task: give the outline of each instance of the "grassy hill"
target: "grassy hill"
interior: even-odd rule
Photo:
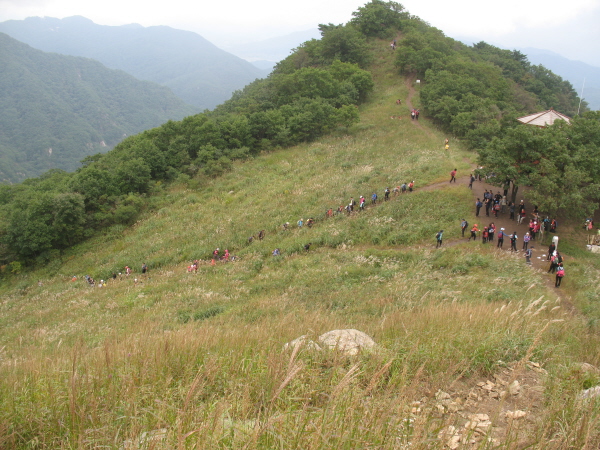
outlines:
[[[160,125],[169,120],[179,120],[196,112],[195,108],[185,104],[166,88],[155,83],[138,80],[121,71],[111,70],[93,60],[41,52],[0,32],[0,128],[0,182],[15,182],[31,177],[37,176],[51,169],[74,170],[80,166],[80,161],[87,156],[109,150],[125,137]]]
[[[559,294],[548,287],[546,274],[526,266],[520,257],[472,242],[458,242],[460,218],[473,222],[473,194],[463,185],[425,189],[446,180],[450,169],[469,172],[476,157],[453,139],[450,153],[443,150],[444,136],[423,117],[417,123],[409,118],[410,105],[419,107],[419,88],[393,72],[393,53],[380,41],[372,64],[376,90],[360,111],[361,124],[306,145],[266,153],[248,162],[235,162],[233,170],[215,179],[187,179],[168,188],[131,227],[118,226],[67,251],[36,271],[26,271],[2,281],[0,314],[0,447],[7,448],[360,448],[447,448],[456,436],[475,443],[470,448],[594,448],[600,443],[598,402],[577,400],[580,390],[598,384],[599,375],[581,369],[580,363],[598,364],[597,285],[600,263],[579,249],[580,235],[574,231],[562,237],[569,275]],[[283,349],[284,344],[304,334],[313,339],[330,330],[355,328],[368,334],[378,343],[378,350],[347,358],[338,352]],[[416,192],[398,196],[355,214],[324,219],[324,211],[356,199],[414,179]],[[88,286],[83,275],[105,280],[128,265],[134,269],[132,276],[119,276],[101,288]],[[210,264],[210,253],[217,247],[239,257],[235,262]],[[434,249],[434,237],[439,228],[447,231],[445,248]],[[315,217],[315,226],[298,229],[294,224],[300,218]],[[188,273],[186,268],[194,258],[202,260],[197,273]],[[524,411],[523,419],[513,419],[505,412]],[[266,238],[247,241],[263,229]],[[139,274],[143,262],[151,268],[147,274]],[[280,258],[270,255],[274,248],[282,249]]]

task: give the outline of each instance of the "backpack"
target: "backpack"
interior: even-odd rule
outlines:
[[[561,269],[557,271],[557,276],[561,278],[564,277],[564,269]]]
[[[504,235],[505,234],[501,231],[499,231],[497,235],[498,240],[499,239],[503,239]]]
[[[439,240],[440,240],[442,235],[439,231],[436,235],[436,239]]]

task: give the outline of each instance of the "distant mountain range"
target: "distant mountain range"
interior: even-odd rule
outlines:
[[[75,170],[85,156],[107,151],[125,137],[162,124],[170,119],[177,120],[197,112],[196,108],[186,104],[165,87],[149,81],[141,81],[122,71],[108,69],[99,62],[86,58],[67,56],[37,50],[0,32],[0,182],[17,182],[55,168]]]
[[[63,19],[34,17],[23,20],[12,20],[0,23],[0,31],[35,48],[45,51],[96,59],[108,67],[122,70],[140,79],[152,81],[168,87],[184,101],[201,109],[211,109],[230,98],[232,93],[258,78],[268,75],[268,70],[262,70],[252,64],[217,47],[196,33],[179,30],[164,26],[144,27],[140,25],[110,26],[98,25],[85,17],[75,16]]]
[[[523,48],[519,50],[526,55],[532,64],[541,64],[563,78],[569,81],[580,96],[583,88],[583,99],[588,102],[590,109],[596,110],[600,110],[600,68],[589,65],[580,61],[573,61],[551,51],[532,48]]]

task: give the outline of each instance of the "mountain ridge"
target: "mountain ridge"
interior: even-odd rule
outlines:
[[[158,126],[170,119],[177,120],[198,111],[191,106],[186,105],[167,88],[152,82],[138,80],[123,71],[105,68],[100,62],[91,59],[43,52],[0,32],[0,125],[2,129],[0,136],[0,176],[4,182],[16,182],[52,169],[75,170],[85,156],[110,149],[126,136]]]
[[[166,86],[186,102],[201,109],[211,109],[229,98],[232,93],[257,78],[264,77],[266,73],[248,62],[219,48],[198,34],[190,31],[179,30],[166,26],[144,27],[138,24],[122,26],[111,26],[99,25],[82,16],[73,16],[65,19],[31,17],[21,21],[11,20],[0,23],[0,31],[41,50],[96,59],[108,67],[126,71],[137,78],[157,82]]]

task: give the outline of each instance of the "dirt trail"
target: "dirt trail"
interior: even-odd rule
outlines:
[[[475,217],[475,203],[478,198],[483,200],[483,195],[486,190],[491,191],[495,194],[501,189],[485,182],[476,180],[473,185],[472,215],[464,218],[469,222],[469,229],[477,223],[479,230],[493,222],[496,226],[498,232],[503,227],[507,234],[517,233],[518,238],[516,255],[521,259],[524,267],[526,266],[523,245],[523,237],[529,230],[529,218],[519,225],[515,220],[510,220],[510,214],[507,206],[505,213],[498,213],[498,217],[494,217],[490,210],[490,216],[486,216],[485,208],[481,209],[479,217]],[[564,302],[565,307],[570,310],[574,309],[569,297],[559,288],[555,288],[555,275],[548,274],[549,264],[547,260],[548,248],[553,235],[547,232],[541,241],[539,234],[536,240],[531,240],[529,246],[533,251],[531,268],[539,272],[546,285],[554,291]],[[447,181],[430,184],[419,189],[421,191],[428,191],[461,185],[469,187],[470,174],[456,178],[456,183]],[[498,249],[496,235],[493,242],[485,244],[481,243],[481,236],[478,236],[478,241],[483,245],[489,245],[500,251],[510,251],[510,240],[506,236],[502,249]],[[465,238],[445,241],[443,246],[454,246],[467,241],[470,233],[466,231]],[[533,209],[529,201],[525,192],[523,196],[517,196],[517,204],[523,197],[527,210]],[[457,223],[457,227],[459,230],[461,224]],[[568,278],[564,279],[568,282]]]

